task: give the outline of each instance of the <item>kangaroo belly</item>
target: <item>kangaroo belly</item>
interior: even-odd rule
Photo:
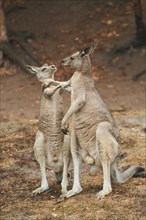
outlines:
[[[46,148],[45,146],[46,165],[47,166],[52,169],[56,172],[64,171],[63,170],[63,158],[62,147],[58,148],[60,149],[55,149],[55,148],[51,150],[51,146],[50,148],[48,147]]]
[[[92,165],[96,165],[97,167],[101,167],[101,164],[98,150],[95,143],[96,142],[92,142],[90,146],[89,144],[88,146],[83,148],[83,145],[81,148],[81,153],[83,161],[87,164]]]
[[[85,110],[84,108],[81,115],[79,111],[74,117],[74,125],[77,138],[80,146],[82,150],[82,157],[85,163],[92,165],[95,164],[98,166],[100,163],[99,153],[98,150],[96,138],[96,133],[97,127],[100,122],[96,111],[86,111],[86,107]]]
[[[95,145],[96,133],[97,123],[95,119],[93,120],[90,115],[86,114],[87,115],[81,114],[76,114],[74,118],[74,125],[76,133],[77,138],[80,143],[81,147],[85,148],[89,148],[89,146],[91,146]],[[87,119],[91,118],[90,119],[90,120]]]
[[[54,161],[47,158],[46,165],[46,166],[50,168],[55,172],[62,172],[63,170],[63,164],[62,160],[60,160],[56,162],[54,162]]]
[[[57,133],[60,133],[58,132],[62,133],[61,128],[61,121],[63,117],[63,113],[61,112],[56,114],[56,116],[53,112],[51,115],[50,111],[48,114],[44,114],[40,115],[39,124],[39,130],[43,132],[45,135],[49,137],[53,132],[55,135],[55,131]],[[63,137],[63,134],[62,135]]]

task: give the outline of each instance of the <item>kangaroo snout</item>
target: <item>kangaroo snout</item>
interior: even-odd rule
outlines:
[[[52,70],[53,69],[56,69],[56,66],[55,65],[51,65]]]
[[[57,72],[55,71],[57,71],[57,67],[55,65],[51,65],[51,71]]]
[[[70,66],[70,64],[68,60],[69,59],[63,59],[61,62],[62,65],[66,67]]]

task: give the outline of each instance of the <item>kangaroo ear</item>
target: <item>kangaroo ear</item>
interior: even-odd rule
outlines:
[[[34,66],[26,65],[26,69],[31,73],[34,74],[36,74],[39,68]]]
[[[80,51],[81,58],[82,57],[83,57],[87,55],[89,55],[93,53],[96,47],[96,44],[95,44],[93,45],[92,45],[88,47],[87,47]]]
[[[47,63],[46,63],[42,65],[42,67],[46,67],[47,69],[48,65]]]
[[[40,67],[41,71],[43,71],[47,70],[49,66],[48,67],[48,63],[47,65],[46,63],[41,66],[43,67]]]

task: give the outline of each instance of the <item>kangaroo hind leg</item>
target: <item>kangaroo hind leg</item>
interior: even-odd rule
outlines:
[[[38,131],[36,135],[36,137],[34,145],[34,151],[35,157],[40,166],[41,174],[41,187],[40,187],[33,191],[33,194],[39,194],[45,191],[49,188],[48,183],[46,177],[46,161],[44,149],[44,144],[45,140],[44,136],[42,132]]]
[[[82,190],[82,188],[80,184],[80,171],[81,159],[79,153],[79,148],[77,138],[75,134],[74,129],[71,134],[71,152],[73,161],[74,173],[74,179],[73,188],[66,193],[65,197],[68,198],[81,192]]]
[[[112,135],[110,132],[111,127],[110,123],[106,122],[101,122],[98,126],[96,132],[96,145],[99,156],[99,158],[101,162],[103,171],[103,188],[97,195],[98,199],[102,198],[107,195],[112,191],[111,182],[111,165],[117,155],[119,151],[119,145],[116,140]]]

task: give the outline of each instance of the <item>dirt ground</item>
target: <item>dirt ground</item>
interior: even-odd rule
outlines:
[[[116,49],[122,47],[130,42],[135,37],[135,27],[132,4],[131,1],[112,1],[65,0],[31,0],[20,3],[26,9],[14,11],[8,14],[7,19],[8,28],[17,31],[26,30],[35,33],[35,40],[29,39],[28,44],[34,55],[41,63],[55,64],[58,68],[56,79],[61,80],[67,80],[71,75],[71,71],[62,68],[60,64],[61,59],[95,41],[101,41],[91,58],[93,69],[93,76],[97,89],[109,107],[118,122],[121,129],[122,143],[122,153],[127,153],[128,155],[120,164],[121,168],[130,164],[140,165],[146,168],[145,159],[146,154],[145,147],[145,85],[146,87],[145,74],[137,81],[132,80],[133,76],[146,68],[145,59],[146,51],[146,47],[136,48],[130,48],[126,53],[115,53]],[[130,220],[144,220],[146,216],[145,179],[132,179],[127,183],[120,185],[113,184],[113,192],[102,200],[97,200],[96,193],[102,189],[102,172],[94,177],[89,176],[87,165],[83,164],[81,176],[81,183],[83,188],[83,192],[76,196],[69,199],[62,203],[56,203],[56,199],[60,194],[60,186],[55,182],[54,173],[49,169],[47,173],[50,187],[49,191],[37,196],[32,196],[32,191],[40,185],[40,174],[39,167],[34,158],[32,149],[38,124],[40,97],[40,84],[35,77],[24,73],[17,67],[8,61],[6,61],[4,66],[1,70],[1,128],[0,136],[1,140],[0,144],[1,156],[1,220],[34,220],[38,219],[59,220],[76,220],[80,219],[87,220],[102,220],[107,219],[112,220],[116,219],[121,220],[125,219]],[[64,93],[64,105],[66,111],[70,104],[70,98],[68,93]],[[70,179],[69,188],[72,186],[72,179]]]

